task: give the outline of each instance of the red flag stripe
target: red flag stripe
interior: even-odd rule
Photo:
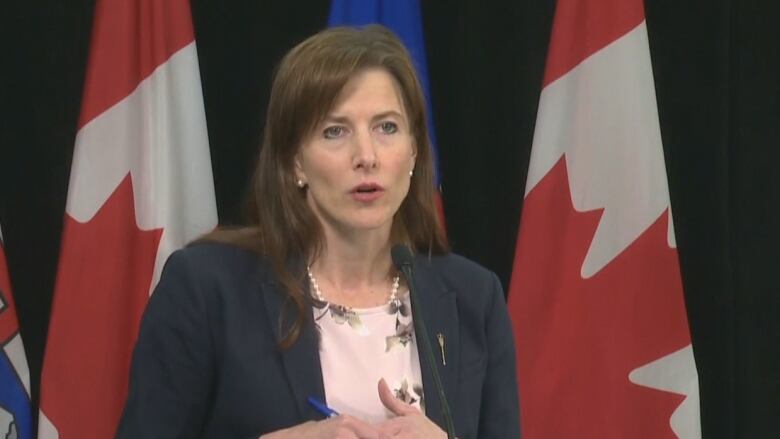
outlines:
[[[1,237],[0,239],[0,298],[3,302],[0,306],[0,344],[3,344],[12,338],[18,331],[18,323],[16,315],[13,296],[11,290],[10,279],[6,268],[7,266]]]
[[[41,408],[57,429],[61,439],[113,437],[127,393],[127,375],[141,315],[146,302],[162,229],[146,231],[137,229],[131,178],[128,174],[91,221],[81,224],[66,215],[60,264],[50,326],[57,329],[50,331],[47,342],[46,360],[41,381]],[[85,425],[89,425],[89,434],[82,431]]]
[[[136,1],[114,0],[99,0],[95,6],[89,61],[86,74],[81,114],[78,125],[79,130],[90,121],[127,96],[160,65],[186,45],[194,41],[194,32],[191,20],[189,0],[144,0]],[[156,17],[166,17],[166,20],[155,20]]]
[[[591,55],[609,44],[639,25],[645,19],[642,1],[608,0],[600,0],[585,2],[578,0],[558,0],[555,14],[543,84],[543,88],[558,79]]]

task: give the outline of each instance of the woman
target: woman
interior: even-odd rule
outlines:
[[[295,47],[281,62],[272,86],[262,150],[252,186],[249,226],[238,230],[215,232],[171,256],[145,312],[133,358],[128,399],[118,432],[120,438],[156,437],[207,438],[445,438],[440,402],[425,362],[422,366],[411,318],[425,319],[435,351],[437,364],[459,438],[510,438],[519,436],[513,341],[501,288],[495,274],[449,252],[434,209],[433,169],[422,92],[407,52],[392,33],[378,25],[360,29],[340,28],[323,31]],[[407,285],[391,263],[390,248],[395,244],[404,244],[416,251],[415,280],[422,310],[411,311]],[[324,402],[341,415],[326,419],[308,400]]]

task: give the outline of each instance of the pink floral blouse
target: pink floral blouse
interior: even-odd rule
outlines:
[[[355,309],[315,300],[314,307],[314,319],[321,336],[320,357],[327,405],[342,414],[347,414],[372,423],[383,421],[392,417],[392,413],[386,409],[379,399],[377,385],[383,377],[398,398],[424,411],[424,400],[419,357],[416,343],[408,293],[388,304],[371,308]]]

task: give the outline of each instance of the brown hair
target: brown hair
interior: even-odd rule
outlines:
[[[278,67],[272,84],[262,145],[256,169],[252,178],[246,206],[246,227],[230,230],[216,230],[200,240],[224,242],[253,250],[268,258],[279,281],[293,303],[297,317],[279,345],[286,349],[297,340],[307,316],[308,302],[304,294],[304,272],[293,272],[295,261],[307,261],[317,256],[324,246],[322,227],[306,202],[305,191],[295,185],[294,160],[301,144],[326,117],[346,83],[359,72],[373,68],[384,69],[395,79],[408,117],[416,151],[416,163],[408,194],[394,216],[391,234],[391,242],[408,244],[417,253],[440,254],[449,250],[435,207],[434,169],[426,119],[424,96],[410,57],[400,40],[388,29],[378,24],[360,28],[331,28],[315,34],[292,49],[283,59]]]

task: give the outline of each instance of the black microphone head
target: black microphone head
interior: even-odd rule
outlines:
[[[412,267],[413,263],[413,255],[411,251],[407,246],[400,244],[395,244],[391,249],[391,255],[394,266],[401,271],[405,267]]]

